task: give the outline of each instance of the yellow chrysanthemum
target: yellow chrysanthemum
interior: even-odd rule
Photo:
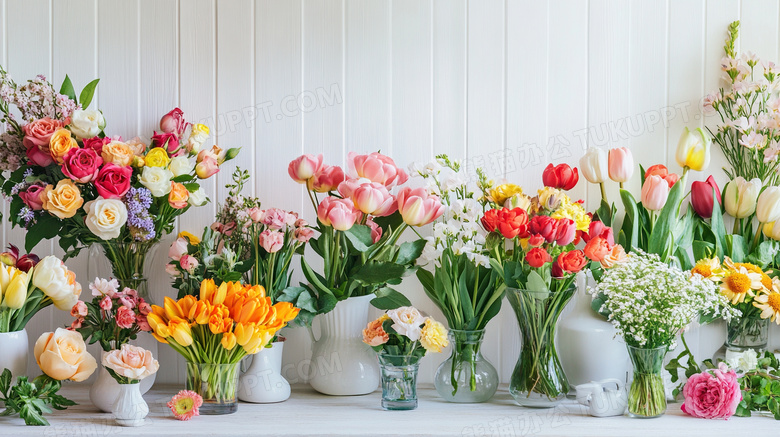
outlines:
[[[754,298],[753,305],[762,310],[760,317],[763,319],[770,318],[771,321],[779,325],[780,325],[780,292],[774,291],[767,293],[762,293]]]
[[[448,347],[447,329],[440,323],[430,318],[427,318],[423,327],[421,330],[420,339],[420,343],[427,351],[431,352],[440,353],[444,347]]]
[[[550,216],[557,219],[566,218],[573,220],[576,224],[576,229],[581,231],[588,232],[591,221],[591,218],[581,204],[576,202],[561,205],[557,210],[553,212]]]
[[[725,271],[717,258],[713,258],[709,259],[703,259],[697,262],[697,263],[691,270],[691,274],[697,274],[716,283],[721,281],[725,275]]]
[[[521,187],[515,184],[501,184],[492,189],[488,191],[488,195],[487,199],[493,203],[503,206],[506,200],[511,197],[517,194],[522,194],[523,192]]]

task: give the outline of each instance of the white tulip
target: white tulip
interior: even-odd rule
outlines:
[[[609,179],[608,166],[608,154],[606,150],[596,147],[594,147],[589,149],[585,155],[580,160],[580,170],[583,176],[590,182],[595,184],[599,184]]]
[[[756,215],[759,222],[762,223],[774,222],[780,219],[780,187],[773,186],[765,189],[758,198],[756,211]]]
[[[736,218],[746,218],[753,214],[756,210],[756,204],[758,196],[762,186],[761,180],[757,178],[748,181],[741,177],[737,177],[726,185],[724,192],[724,200],[725,208],[728,214]]]

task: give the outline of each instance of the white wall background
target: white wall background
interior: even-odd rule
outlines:
[[[303,189],[288,178],[285,165],[301,153],[323,153],[328,164],[343,164],[348,151],[368,152],[380,149],[402,165],[447,153],[532,190],[540,187],[542,170],[548,162],[575,164],[587,147],[628,146],[644,166],[663,162],[678,172],[673,151],[682,127],[714,124],[700,116],[700,98],[719,85],[719,65],[728,22],[742,19],[741,46],[767,59],[778,60],[779,0],[634,0],[630,1],[408,0],[0,0],[0,62],[18,81],[42,73],[59,85],[67,72],[79,89],[95,77],[102,78],[95,103],[106,113],[109,135],[150,137],[161,115],[179,105],[192,120],[205,120],[212,128],[212,140],[224,147],[244,147],[236,163],[252,172],[251,194],[259,196],[265,205],[297,210],[314,219]],[[507,383],[519,350],[519,335],[508,303],[490,325],[485,352]],[[308,335],[302,330],[291,330],[284,357],[294,380],[296,364],[310,353]],[[701,360],[712,353],[726,337],[723,327],[709,327],[690,336]],[[161,346],[160,382],[181,380],[185,369],[173,351]],[[46,310],[29,325],[31,342],[42,332],[70,322],[70,315]],[[213,220],[214,203],[188,213],[177,226],[196,234]],[[163,271],[163,252],[150,287],[159,303],[164,294],[174,294]],[[416,306],[440,316],[413,279],[402,286]],[[212,199],[221,200],[235,164],[229,164],[207,189]],[[592,209],[598,203],[598,192],[582,180],[572,193],[587,199]],[[23,233],[4,225],[1,244],[22,244]],[[421,380],[430,381],[442,355],[425,359]],[[88,283],[86,254],[71,262],[83,284]],[[37,254],[62,253],[57,244],[46,242],[36,249]],[[723,186],[722,159],[717,155],[710,169]],[[611,199],[618,200],[616,187],[611,187]],[[637,177],[631,185],[638,192]]]

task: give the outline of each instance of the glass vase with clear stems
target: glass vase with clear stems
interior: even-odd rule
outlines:
[[[186,384],[186,389],[198,393],[203,399],[203,403],[199,410],[202,415],[219,415],[236,413],[238,406],[238,399],[237,399],[240,363],[219,364],[215,363],[199,363],[187,362]]]
[[[628,413],[631,417],[644,418],[652,418],[661,416],[665,413],[667,405],[663,374],[665,357],[669,349],[668,345],[652,348],[643,348],[627,345],[628,352],[633,366],[633,372],[628,397]]]
[[[486,330],[462,330],[450,329],[449,334],[450,346],[452,350],[450,357],[441,364],[437,370],[434,381],[435,388],[440,396],[447,401],[459,403],[476,403],[488,401],[496,392],[499,382],[498,374],[495,368],[481,353],[481,348]]]
[[[391,355],[379,352],[378,356],[381,372],[382,400],[381,403],[382,407],[387,410],[409,410],[417,408],[418,404],[417,393],[417,378],[419,367],[420,356],[412,355]]]
[[[725,344],[727,353],[741,353],[749,349],[753,349],[760,354],[766,349],[768,341],[769,324],[770,320],[761,318],[755,315],[748,315],[737,318],[735,317],[727,323],[727,339]]]

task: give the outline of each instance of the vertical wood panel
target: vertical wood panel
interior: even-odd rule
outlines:
[[[743,53],[752,52],[763,60],[776,62],[778,58],[778,19],[780,13],[778,0],[750,0],[741,2],[740,50]],[[759,65],[758,70],[762,71]]]
[[[467,100],[466,96],[467,22],[467,0],[433,0],[432,60],[433,104],[432,102],[433,122],[432,140],[433,144],[433,155],[445,153],[455,158],[466,156],[466,116]]]

